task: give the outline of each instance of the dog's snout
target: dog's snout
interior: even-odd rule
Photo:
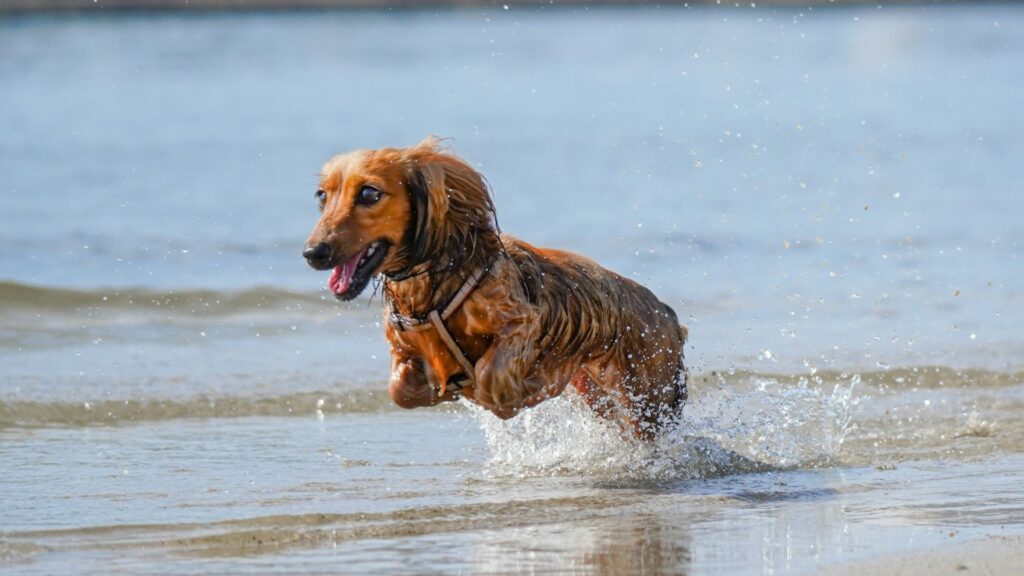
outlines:
[[[330,262],[332,250],[329,244],[321,242],[314,245],[307,244],[303,251],[303,255],[312,267],[320,269],[326,267]]]

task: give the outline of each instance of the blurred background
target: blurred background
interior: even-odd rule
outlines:
[[[1011,321],[1023,313],[1020,293],[1021,189],[1010,168],[1024,159],[1015,137],[1024,127],[1017,100],[1024,42],[1016,6],[881,6],[865,9],[802,7],[539,7],[499,4],[468,9],[248,12],[214,11],[122,12],[96,8],[75,12],[6,13],[0,43],[0,210],[4,215],[0,249],[5,290],[27,298],[43,289],[149,291],[161,296],[204,288],[219,293],[264,288],[315,295],[326,277],[307,269],[298,252],[317,215],[311,197],[320,164],[332,154],[356,148],[411,145],[429,133],[450,138],[451,147],[485,173],[493,188],[503,229],[536,244],[573,249],[649,286],[692,324],[692,357],[712,369],[764,360],[863,367],[897,363],[1012,364],[1020,357],[1022,339]],[[73,2],[27,2],[55,7]]]

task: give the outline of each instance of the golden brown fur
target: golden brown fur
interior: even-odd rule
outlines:
[[[428,138],[412,148],[354,152],[331,159],[324,167],[320,185],[327,195],[323,213],[308,243],[327,243],[340,262],[379,239],[391,247],[373,274],[383,273],[385,301],[398,313],[417,318],[445,305],[477,267],[489,267],[489,273],[445,324],[475,367],[472,383],[459,391],[448,385],[464,371],[435,330],[404,331],[387,322],[386,335],[392,347],[392,372],[388,393],[402,407],[430,406],[463,396],[503,418],[513,417],[521,410],[560,394],[570,382],[596,412],[628,425],[640,437],[650,437],[667,415],[675,414],[687,395],[682,352],[687,334],[672,309],[640,285],[573,253],[536,247],[499,232],[487,186],[475,169]],[[374,206],[360,206],[352,199],[367,182],[384,193]]]

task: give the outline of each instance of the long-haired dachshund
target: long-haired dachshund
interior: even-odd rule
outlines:
[[[323,167],[316,198],[322,213],[302,253],[315,270],[332,270],[328,286],[339,300],[351,300],[360,294],[375,275],[383,275],[383,293],[387,309],[385,334],[391,345],[392,367],[388,394],[404,408],[431,406],[463,396],[505,419],[561,393],[569,382],[598,414],[616,419],[642,438],[651,438],[666,419],[677,413],[687,396],[683,349],[687,334],[673,310],[642,286],[580,256],[564,251],[538,248],[498,231],[493,202],[483,177],[466,162],[441,147],[435,138],[406,149],[358,150],[332,158]]]

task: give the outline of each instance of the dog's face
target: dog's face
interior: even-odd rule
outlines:
[[[363,291],[373,276],[381,273],[400,277],[421,264],[428,270],[458,262],[476,244],[475,239],[480,233],[496,233],[493,203],[482,176],[463,160],[444,150],[436,139],[429,137],[416,146],[400,149],[361,150],[334,157],[324,165],[316,195],[322,214],[306,244],[303,254],[311,266],[319,270],[333,269],[328,285],[337,298],[350,301]]]
[[[328,286],[338,299],[350,300],[361,293],[375,274],[401,269],[405,264],[401,248],[413,214],[412,197],[407,188],[407,170],[394,150],[358,151],[334,157],[324,165],[315,198],[322,214],[307,242],[303,253],[311,267],[320,270],[333,269]]]

